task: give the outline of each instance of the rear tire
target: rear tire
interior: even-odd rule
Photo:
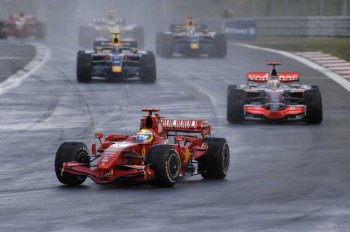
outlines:
[[[181,167],[181,161],[179,156],[175,149],[170,145],[157,145],[152,147],[147,158],[147,163],[150,164],[150,168],[155,172],[155,178],[151,180],[150,184],[157,187],[171,187],[176,184],[178,178],[180,173]]]
[[[151,52],[141,56],[141,60],[140,63],[141,67],[141,71],[140,78],[142,82],[147,83],[153,83],[155,82],[157,77],[156,74],[156,63],[154,54]]]
[[[161,52],[162,34],[163,35],[162,33],[157,33],[156,40],[156,54],[157,56],[161,56],[162,53]]]
[[[198,160],[199,164],[198,165],[198,169],[204,179],[221,179],[225,178],[228,172],[230,161],[230,154],[226,139],[222,138],[205,138],[203,142],[208,143],[208,150],[206,154]]]
[[[0,22],[0,39],[6,39],[7,38],[6,34],[2,31],[4,27],[4,23],[2,22]]]
[[[144,31],[142,27],[135,27],[132,32],[132,36],[131,37],[137,41],[138,48],[142,49],[144,46]]]
[[[237,85],[231,85],[228,87],[227,94],[227,120],[232,123],[242,123],[244,120],[244,105],[246,101],[246,96],[245,91],[241,89],[237,89]]]
[[[163,33],[161,37],[161,41],[160,45],[161,55],[163,58],[171,58],[173,55],[173,40],[174,40],[172,35],[165,34]]]
[[[92,70],[92,58],[91,54],[87,54],[83,51],[78,51],[77,56],[77,65],[76,70],[77,80],[80,82],[90,82],[92,78],[92,74],[91,76]]]
[[[58,179],[61,183],[68,185],[79,185],[83,183],[86,179],[88,177],[84,175],[76,175],[65,172],[64,171],[62,176],[61,171],[64,163],[66,162],[77,161],[81,163],[86,163],[87,166],[89,166],[89,153],[87,148],[85,144],[84,143],[76,142],[64,142],[66,143],[62,143],[57,151],[55,161],[55,172]]]
[[[310,90],[305,90],[304,95],[304,103],[306,107],[306,115],[305,119],[306,123],[311,124],[319,124],[322,122],[323,118],[322,100],[320,90],[319,92],[318,86],[314,87]]]
[[[36,37],[35,35],[36,39],[40,40],[38,39],[45,39],[46,35],[46,31],[45,27],[42,22],[38,22],[36,26],[37,32]]]
[[[213,39],[214,47],[214,48],[210,54],[211,57],[218,58],[225,58],[227,54],[227,45],[226,38],[224,34],[216,34]]]

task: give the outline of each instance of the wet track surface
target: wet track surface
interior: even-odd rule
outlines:
[[[5,79],[13,74],[19,70],[23,67],[32,59],[35,54],[35,50],[33,46],[19,42],[15,41],[10,41],[0,40],[0,71],[1,69],[0,78],[0,82],[5,80]]]
[[[281,231],[346,231],[350,226],[348,219],[350,215],[350,142],[350,126],[348,120],[350,116],[350,94],[332,81],[306,66],[278,55],[239,47],[231,47],[227,59],[157,59],[158,79],[155,85],[146,85],[136,81],[128,81],[124,83],[110,83],[103,81],[95,81],[89,84],[79,84],[75,78],[75,49],[60,46],[48,45],[53,54],[47,64],[18,87],[0,96],[0,164],[0,231],[156,231]],[[126,186],[100,186],[88,179],[81,187],[70,188],[59,183],[54,173],[54,159],[57,148],[63,141],[76,140],[91,144],[93,131],[101,131],[105,133],[134,133],[138,130],[139,120],[142,115],[141,108],[147,106],[160,107],[163,116],[175,118],[201,118],[211,121],[214,136],[227,138],[231,151],[231,162],[228,177],[222,181],[204,181],[198,176],[181,180],[175,187],[167,189],[154,188],[148,185]],[[242,125],[231,125],[226,120],[226,90],[228,84],[244,84],[246,71],[270,70],[265,64],[272,60],[282,61],[283,65],[280,70],[301,72],[303,83],[319,84],[323,98],[324,110],[324,122],[320,125],[308,125],[299,122],[278,124],[262,122],[249,122]]]

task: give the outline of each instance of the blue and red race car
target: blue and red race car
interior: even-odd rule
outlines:
[[[92,51],[86,50],[78,51],[77,58],[77,80],[80,82],[90,82],[93,77],[101,77],[110,80],[122,81],[127,79],[136,77],[145,83],[154,83],[156,80],[156,63],[154,54],[150,51],[138,51],[136,41],[131,39],[125,40],[121,40],[121,33],[116,32],[112,33],[113,39],[109,40],[101,38],[94,41],[94,50]]]

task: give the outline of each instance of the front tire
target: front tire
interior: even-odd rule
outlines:
[[[64,171],[62,176],[61,171],[63,167],[63,163],[67,162],[76,161],[80,163],[86,163],[87,166],[89,166],[89,153],[87,148],[85,144],[84,143],[76,142],[66,142],[62,144],[61,144],[56,154],[55,163],[55,172],[58,179],[61,183],[68,185],[79,185],[83,183],[86,179],[87,177],[84,175],[76,175],[65,172]]]
[[[37,37],[35,38],[39,40],[41,39],[45,39],[46,35],[46,30],[44,24],[42,22],[38,22],[36,26],[37,32],[35,37]]]
[[[208,150],[206,154],[198,160],[199,164],[198,165],[198,169],[204,179],[224,179],[227,175],[230,162],[230,154],[228,145],[226,139],[222,138],[205,138],[203,142],[208,143]]]
[[[171,58],[173,56],[173,52],[174,40],[172,35],[162,33],[160,41],[160,46],[161,56],[164,58]]]
[[[246,101],[246,98],[245,91],[241,89],[237,89],[237,85],[231,85],[228,87],[227,94],[227,120],[232,123],[242,123],[244,120],[244,105]]]
[[[177,180],[179,177],[181,166],[181,161],[179,156],[175,149],[170,145],[158,145],[151,148],[149,155],[147,157],[147,161],[151,168],[155,173],[155,178],[151,180],[150,184],[157,187],[171,187],[176,184]]]
[[[0,22],[0,39],[6,39],[7,38],[6,34],[2,31],[4,27],[4,23],[2,22]]]
[[[144,46],[145,40],[144,35],[144,31],[142,27],[135,27],[132,32],[132,36],[131,37],[137,41],[138,47],[138,48],[142,49]]]
[[[210,54],[211,57],[218,58],[225,58],[227,55],[227,45],[226,38],[224,34],[216,34],[213,39],[214,47],[211,53]]]
[[[322,100],[320,90],[319,92],[318,86],[313,86],[313,88],[309,90],[305,90],[304,95],[304,103],[306,107],[306,114],[305,119],[306,123],[311,124],[319,124],[322,122],[323,118]]]
[[[80,82],[90,82],[92,78],[92,58],[91,54],[87,54],[83,51],[78,51],[77,56],[77,63],[76,72],[77,80]]]
[[[153,83],[155,82],[157,78],[156,71],[156,62],[154,54],[150,52],[141,56],[141,61],[140,63],[141,67],[141,71],[140,78],[142,82],[147,83]]]

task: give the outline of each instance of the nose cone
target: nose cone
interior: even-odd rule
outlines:
[[[274,119],[279,119],[283,118],[283,113],[282,115],[281,111],[277,110],[271,110],[269,113],[269,118]]]

